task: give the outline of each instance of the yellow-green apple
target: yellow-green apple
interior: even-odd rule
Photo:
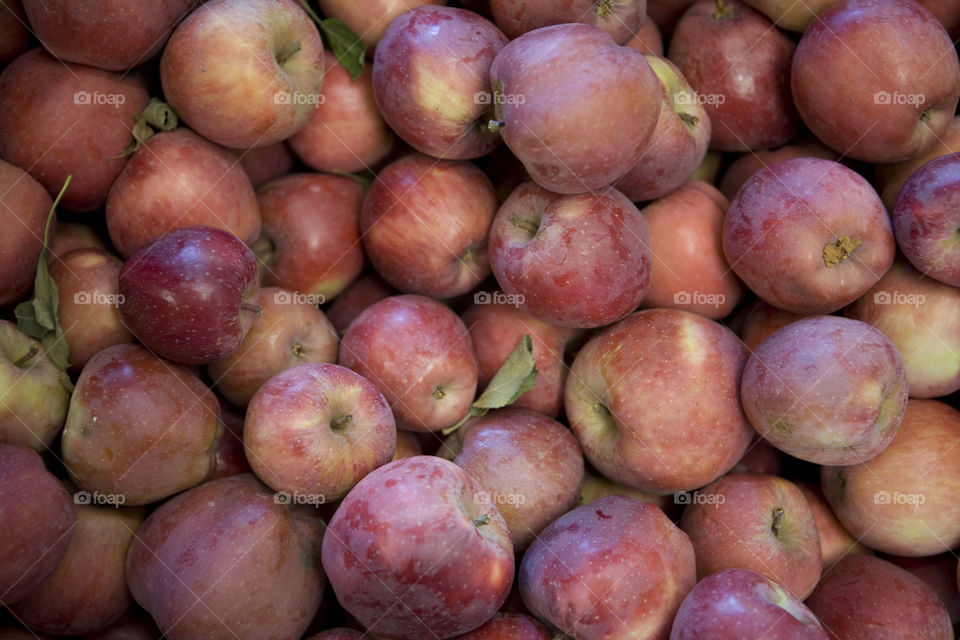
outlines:
[[[385,121],[405,142],[418,151],[437,158],[468,159],[484,156],[500,143],[500,138],[489,126],[493,96],[490,92],[490,69],[492,61],[507,42],[507,38],[486,18],[464,9],[425,5],[401,14],[388,27],[376,49],[372,74],[373,94]]]
[[[247,409],[244,425],[244,447],[252,468],[259,478],[273,489],[294,496],[316,497],[315,504],[341,499],[367,474],[391,461],[396,445],[396,423],[387,401],[371,382],[349,369],[335,364],[309,363],[287,369],[270,378],[254,395]]]
[[[911,399],[897,435],[886,449],[869,462],[845,467],[821,467],[821,480],[824,493],[841,523],[856,539],[879,551],[905,556],[926,556],[946,551],[960,545],[960,508],[954,495],[960,484],[960,450],[955,446],[960,438],[960,412],[939,400]]]
[[[802,314],[829,314],[855,301],[875,284],[894,262],[895,243],[888,215],[877,193],[863,177],[839,163],[824,159],[804,157],[783,161],[759,171],[749,178],[732,201],[723,225],[723,250],[729,264],[746,285],[763,300],[784,310]]]
[[[267,250],[257,252],[264,266],[264,285],[283,287],[316,297],[317,302],[329,301],[353,281],[363,269],[364,260],[359,231],[359,218],[364,189],[358,182],[348,177],[309,173],[298,173],[281,177],[262,186],[257,192],[261,210],[263,236],[256,246],[265,245]]]
[[[160,63],[160,76],[164,95],[177,114],[197,133],[220,145],[233,148],[248,148],[269,145],[288,138],[306,123],[320,98],[324,68],[323,46],[317,28],[296,0],[212,0],[203,4],[178,25],[165,46]]]
[[[252,186],[256,189],[270,181],[291,172],[295,164],[296,158],[285,142],[280,142],[269,145],[245,149],[232,149],[231,153],[238,159],[240,165],[248,177]]]
[[[122,71],[147,61],[160,52],[174,27],[195,5],[194,0],[162,0],[157,2],[143,3],[133,0],[23,0],[23,7],[34,32],[45,48],[60,60],[92,66],[112,71]]]
[[[505,518],[515,550],[523,549],[551,522],[571,509],[577,501],[584,474],[583,456],[576,440],[567,428],[549,417],[532,411],[508,408],[470,419],[447,438],[436,455],[452,461],[466,471],[481,487],[481,492],[473,500],[493,504]]]
[[[749,569],[731,568],[715,573],[701,580],[689,593],[679,608],[669,636],[670,640],[742,640],[746,638],[762,638],[766,640],[828,640],[827,632],[807,606],[780,583]]]
[[[696,553],[697,573],[700,579],[728,568],[750,569],[782,584],[788,591],[801,600],[807,597],[817,584],[821,573],[821,551],[816,522],[804,496],[796,485],[782,477],[749,473],[727,475],[701,489],[692,497],[681,518],[680,527],[689,535]]]
[[[818,485],[805,482],[796,482],[797,486],[804,495],[816,522],[820,544],[822,568],[824,572],[828,571],[839,559],[849,554],[873,554],[872,550],[854,538],[843,526],[837,518]]]
[[[688,180],[701,164],[707,152],[711,137],[711,123],[704,105],[694,98],[694,92],[677,67],[665,58],[647,55],[646,59],[660,80],[663,88],[663,103],[657,125],[637,163],[623,176],[614,182],[614,186],[635,202],[653,200],[672,192]]]
[[[518,186],[496,213],[489,235],[489,253],[492,270],[503,291],[521,304],[523,309],[544,322],[574,328],[599,327],[618,321],[637,308],[648,290],[651,267],[650,235],[645,220],[636,207],[627,197],[612,187],[577,195],[560,195],[528,180]]]
[[[655,505],[616,494],[579,507],[558,518],[541,533],[523,556],[518,576],[523,603],[539,618],[545,620],[568,636],[584,640],[664,640],[680,604],[696,582],[694,550],[687,536]]]
[[[924,151],[906,160],[890,164],[881,164],[876,167],[874,182],[888,210],[892,211],[895,206],[897,197],[902,186],[917,169],[929,162],[941,156],[953,153],[960,152],[960,116],[955,116],[942,134],[938,137],[937,142]]]
[[[627,41],[624,45],[646,55],[650,55],[662,57],[664,56],[663,38],[656,22],[647,16],[636,31],[631,39]]]
[[[372,168],[390,152],[394,145],[394,136],[381,115],[373,93],[372,71],[366,64],[355,80],[328,50],[325,54],[325,69],[322,101],[318,101],[316,108],[304,126],[287,140],[295,155],[312,169],[324,172],[355,172]]]
[[[801,33],[825,11],[840,1],[838,0],[804,0],[804,2],[793,2],[789,0],[743,0],[746,4],[764,14],[779,28]]]
[[[608,32],[618,44],[626,44],[645,20],[647,0],[574,0],[566,2],[555,2],[551,0],[491,0],[490,4],[495,22],[511,40],[527,32],[543,27],[560,24],[581,23],[597,26]]]
[[[642,302],[647,307],[672,308],[695,312],[713,319],[725,318],[737,306],[744,294],[744,287],[727,263],[722,251],[722,230],[725,213],[729,205],[725,197],[712,186],[704,182],[692,181],[650,203],[641,211],[649,229],[652,254],[652,268],[649,288]]]
[[[106,203],[106,224],[111,239],[120,256],[127,258],[142,246],[164,233],[178,228],[203,225],[223,229],[235,235],[247,244],[252,244],[260,235],[260,216],[256,195],[246,173],[238,164],[234,155],[188,130],[182,128],[156,134],[134,153],[111,187]]]
[[[364,310],[349,326],[341,341],[339,363],[352,369],[371,381],[386,398],[395,416],[398,428],[420,432],[437,431],[453,425],[465,416],[474,398],[477,386],[478,370],[471,339],[466,327],[454,312],[438,301],[419,295],[398,295],[383,299]]]
[[[867,162],[880,163],[898,162],[919,154],[935,144],[953,119],[960,95],[960,63],[951,38],[933,14],[913,0],[843,0],[826,11],[806,29],[793,57],[791,82],[795,104],[805,123],[822,142],[846,156]]]
[[[501,613],[497,614],[482,626],[469,633],[457,637],[457,640],[549,640],[553,637],[546,628],[534,619],[526,615],[517,613]]]
[[[122,344],[106,348],[91,359],[80,374],[71,400],[61,444],[63,461],[72,480],[95,499],[102,495],[104,501],[131,506],[152,503],[205,481],[213,473],[217,441],[222,432],[217,398],[201,381],[184,368],[158,358],[139,345]]]
[[[514,575],[514,557],[506,523],[494,504],[482,504],[474,498],[483,488],[462,469],[449,461],[431,456],[418,456],[392,462],[367,475],[346,497],[334,515],[323,538],[322,561],[339,603],[373,634],[397,640],[415,640],[426,637],[448,638],[476,629],[495,614],[507,598]]]
[[[758,171],[782,161],[803,157],[816,157],[835,161],[839,159],[839,155],[814,139],[787,144],[773,150],[763,149],[741,154],[726,168],[719,186],[720,191],[729,199],[733,199],[746,181]]]
[[[725,323],[736,332],[747,348],[751,352],[768,337],[781,328],[806,316],[785,311],[760,300],[754,300],[751,304],[739,307]]]
[[[179,228],[165,233],[138,249],[124,264],[119,275],[120,308],[129,329],[146,347],[159,356],[186,365],[206,364],[227,356],[239,347],[259,309],[251,303],[257,298],[260,283],[256,256],[242,241],[229,232],[214,227],[194,226]]]
[[[73,371],[79,372],[92,357],[105,348],[113,345],[132,342],[134,338],[127,326],[119,309],[119,274],[123,264],[117,257],[105,251],[91,248],[81,248],[68,253],[50,264],[49,273],[57,287],[59,300],[59,318],[69,350],[69,361]]]
[[[364,198],[360,216],[360,227],[365,252],[378,273],[390,284],[402,292],[449,298],[468,292],[485,279],[490,273],[487,245],[488,233],[498,205],[494,190],[486,174],[467,161],[439,160],[420,154],[411,154],[396,160],[380,171]]]
[[[320,537],[316,526],[271,494],[253,475],[246,474],[211,481],[166,501],[148,517],[141,527],[126,559],[127,580],[133,597],[154,619],[166,637],[187,640],[235,640],[239,638],[301,638],[319,606],[325,582],[318,562]]]
[[[69,495],[57,479],[45,467],[40,455],[22,446],[0,444],[0,528],[4,533],[4,542],[0,549],[0,605],[9,606],[19,601],[54,572],[67,552],[77,521],[74,505]]]
[[[918,557],[904,557],[885,554],[881,554],[882,558],[904,569],[927,584],[937,595],[947,609],[952,624],[960,623],[960,592],[957,587],[957,574],[958,564],[956,555],[951,551],[932,556]]]
[[[64,425],[72,387],[70,380],[46,355],[44,347],[37,341],[24,334],[14,323],[0,319],[0,389],[4,389],[0,397],[0,443],[22,445],[41,452],[51,445]]]
[[[389,285],[374,271],[360,276],[344,289],[326,309],[327,316],[337,331],[338,335],[342,335],[350,324],[363,310],[382,299],[399,293]]]
[[[689,99],[703,104],[712,126],[710,148],[721,151],[744,151],[779,146],[796,136],[800,123],[790,94],[790,66],[795,46],[788,36],[774,27],[766,17],[737,0],[700,0],[691,6],[678,22],[670,40],[668,57],[678,68],[693,90]]]
[[[599,27],[577,23],[545,27],[525,34],[512,41],[498,53],[490,69],[494,122],[507,146],[521,161],[532,179],[542,186],[558,193],[575,194],[604,188],[625,174],[640,158],[656,127],[663,102],[663,91],[660,81],[642,54],[619,45]]]
[[[902,260],[898,260],[890,270],[869,290],[845,310],[846,316],[871,324],[887,336],[900,352],[904,360],[911,397],[928,398],[945,396],[960,388],[960,290],[926,277]]]
[[[417,7],[429,5],[445,5],[448,0],[317,0],[324,15],[342,20],[372,50],[376,47],[388,27],[398,16]]]
[[[0,238],[0,272],[2,279],[0,286],[0,305],[6,305],[20,300],[30,291],[34,283],[38,260],[43,247],[45,224],[53,201],[43,186],[18,167],[0,160],[0,223],[5,231]]]
[[[324,313],[303,294],[277,287],[265,287],[260,290],[257,304],[261,311],[254,319],[239,348],[225,358],[209,364],[207,368],[214,385],[223,396],[237,407],[245,407],[255,392],[269,379],[280,372],[295,366],[310,363],[337,362],[338,339],[335,329]]]
[[[30,48],[34,43],[32,34],[28,27],[27,17],[23,9],[21,0],[6,0],[0,4],[0,65],[5,64]]]
[[[869,640],[881,637],[885,640],[951,640],[954,636],[948,613],[936,593],[921,580],[900,567],[876,557],[863,555],[851,555],[840,560],[823,578],[806,603],[825,628],[830,630],[831,637],[846,640]]]
[[[57,221],[51,232],[53,237],[48,240],[47,255],[48,264],[52,264],[65,254],[76,249],[87,248],[110,252],[105,239],[106,234],[101,234],[100,230],[88,224],[63,221]]]
[[[678,310],[652,309],[639,312],[595,335],[577,354],[567,379],[564,398],[567,418],[590,463],[608,479],[648,492],[665,494],[699,488],[725,473],[742,457],[754,433],[742,411],[739,398],[739,379],[748,354],[732,331],[697,314]]]
[[[148,102],[148,93],[143,81],[132,75],[122,75],[82,65],[63,63],[40,48],[35,48],[18,57],[0,72],[0,130],[0,157],[25,170],[53,195],[59,193],[68,175],[74,176],[60,203],[64,208],[82,212],[93,211],[103,205],[111,185],[128,161],[123,152],[130,141],[135,115],[143,111]]]

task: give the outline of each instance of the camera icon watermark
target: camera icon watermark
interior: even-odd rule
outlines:
[[[75,305],[104,305],[118,307],[124,303],[125,299],[122,294],[111,294],[95,291],[93,292],[83,291],[74,292],[73,301]]]
[[[80,490],[76,492],[73,497],[74,503],[78,505],[95,506],[108,506],[119,507],[125,504],[126,499],[124,494],[115,494],[101,493],[97,491],[89,492]]]
[[[881,305],[888,305],[892,304],[913,306],[916,308],[925,303],[925,294],[907,294],[896,291],[891,292],[882,290],[875,292],[873,298],[874,304]]]
[[[280,105],[320,105],[325,103],[325,98],[324,94],[305,93],[297,91],[292,92],[280,91],[274,94],[274,103]]]
[[[81,90],[74,93],[73,98],[74,105],[110,105],[118,108],[126,102],[126,95],[118,93],[102,93],[97,91],[91,92]]]
[[[525,302],[525,296],[522,294],[507,294],[500,291],[479,291],[474,294],[474,304],[481,305],[496,304],[513,306],[516,308],[522,307]]]
[[[714,294],[704,293],[697,291],[691,292],[683,291],[679,291],[674,294],[673,302],[677,305],[711,305],[718,308],[725,303],[726,299],[725,294]]]
[[[891,92],[885,91],[877,91],[874,95],[874,103],[880,105],[903,105],[920,106],[926,103],[926,96],[923,94],[907,94],[896,91]]]
[[[326,503],[325,495],[321,494],[305,494],[297,492],[292,493],[280,491],[274,494],[274,503],[284,505],[307,505],[318,506]]]
[[[294,291],[282,290],[274,293],[273,302],[279,305],[320,305],[325,303],[325,296],[322,294],[308,294]]]
[[[919,506],[924,504],[926,500],[925,495],[921,493],[902,493],[898,491],[889,492],[889,491],[882,490],[874,493],[873,500],[875,505],[902,505]]]

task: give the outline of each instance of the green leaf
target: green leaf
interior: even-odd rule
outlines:
[[[368,169],[360,173],[352,173],[341,170],[333,170],[333,174],[349,178],[359,183],[364,189],[368,189],[373,183],[377,175],[372,170]]]
[[[357,79],[362,72],[365,59],[366,46],[358,36],[342,21],[336,18],[328,18],[318,23],[326,41],[338,63],[348,71],[353,79]]]
[[[43,346],[47,356],[61,371],[65,371],[68,367],[69,349],[63,335],[61,327],[58,325],[55,331],[46,333],[40,341]]]
[[[466,416],[456,424],[442,431],[443,435],[448,435],[457,429],[470,418],[483,416],[490,410],[504,407],[513,403],[524,393],[534,386],[538,374],[532,352],[532,337],[527,333],[507,358],[478,399],[472,404]]]

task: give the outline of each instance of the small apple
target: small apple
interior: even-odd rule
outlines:
[[[937,143],[929,147],[924,151],[900,162],[877,165],[874,182],[888,210],[893,211],[901,188],[917,169],[939,157],[953,153],[960,152],[960,116],[955,116],[939,138]]]

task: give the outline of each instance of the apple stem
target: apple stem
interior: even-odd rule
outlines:
[[[262,312],[262,307],[248,302],[242,302],[241,305],[241,309],[253,312],[257,315],[260,315]]]
[[[716,0],[716,10],[714,13],[713,18],[717,20],[724,19],[730,16],[731,10],[726,4],[725,6],[724,0]]]
[[[532,236],[536,235],[540,226],[517,215],[513,215],[510,219],[511,224],[527,232]]]
[[[699,123],[699,118],[689,114],[685,113],[678,113],[678,116],[683,122],[692,127],[694,127]]]
[[[21,368],[25,366],[39,351],[39,343],[35,342],[32,342],[30,348],[26,354],[13,363],[15,367]]]
[[[250,247],[257,259],[264,270],[272,260],[276,249],[272,240],[266,235],[261,235]]]
[[[299,41],[294,41],[283,54],[280,55],[277,59],[278,64],[282,66],[295,54],[301,50],[301,45]]]
[[[489,523],[490,519],[489,514],[483,514],[481,517],[473,520],[473,524],[477,527],[485,525]]]
[[[330,428],[336,430],[342,429],[349,425],[352,421],[352,414],[348,414],[331,420],[330,424]]]
[[[783,507],[776,507],[773,511],[773,520],[771,528],[775,536],[779,537],[781,529],[781,523],[784,512]]]
[[[487,125],[487,127],[490,133],[497,133],[506,126],[504,120],[490,120]]]
[[[843,262],[862,244],[862,240],[850,237],[842,234],[834,243],[827,244],[824,248],[823,253],[823,257],[826,267],[833,267]]]
[[[433,398],[437,400],[441,400],[447,395],[440,387],[436,387],[432,394]]]

